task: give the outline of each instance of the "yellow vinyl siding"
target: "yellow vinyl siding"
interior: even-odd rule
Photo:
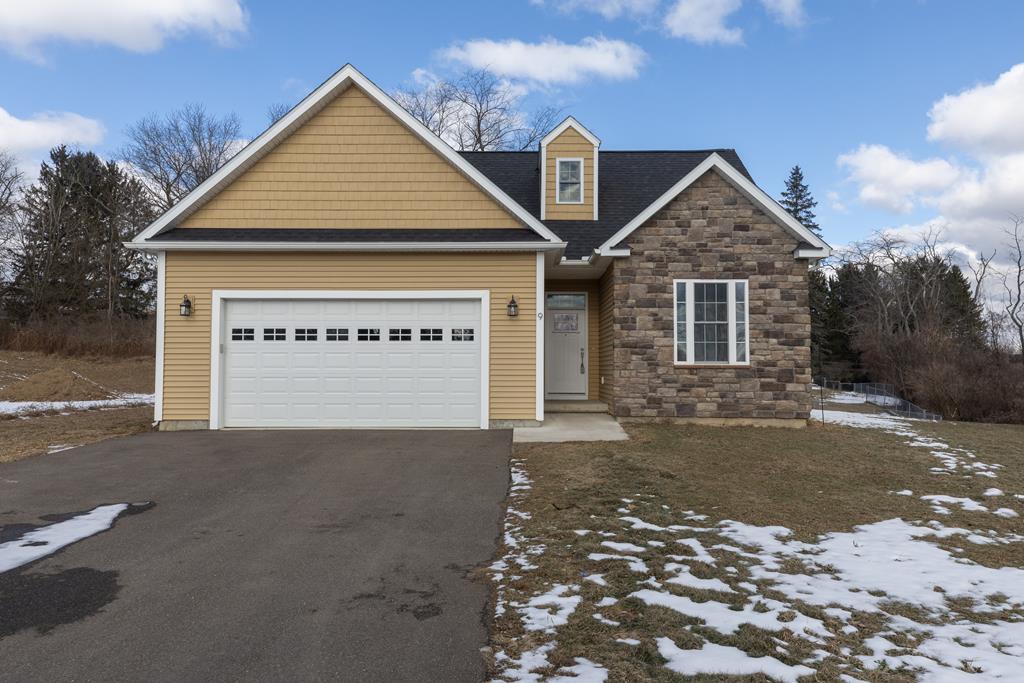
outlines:
[[[180,227],[213,228],[496,228],[521,227],[518,220],[354,85],[338,96],[182,223]]]
[[[212,289],[286,290],[290,289],[385,290],[490,290],[490,419],[535,419],[536,336],[536,257],[534,253],[454,254],[405,254],[314,252],[166,252],[166,294],[164,350],[164,420],[207,420],[209,416]],[[194,300],[194,314],[188,318],[179,317],[178,305],[186,293]],[[518,318],[507,317],[506,304],[514,294],[521,307]]]
[[[604,383],[599,385],[599,399],[610,404],[614,391],[614,378],[613,374],[614,362],[613,338],[614,332],[614,309],[613,264],[609,265],[599,283],[600,298],[599,313],[600,320],[599,329],[599,374],[605,378]]]
[[[594,181],[594,146],[573,128],[569,127],[547,145],[545,155],[545,218],[552,220],[593,220]],[[583,204],[557,204],[557,158],[583,158]]]
[[[562,280],[558,281],[546,281],[544,291],[553,293],[560,292],[585,292],[587,296],[587,343],[588,399],[596,399],[600,391],[600,369],[601,355],[599,341],[600,315],[600,295],[598,282],[594,280]]]

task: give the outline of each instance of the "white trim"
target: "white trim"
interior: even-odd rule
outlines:
[[[593,220],[598,221],[598,195],[599,181],[598,170],[599,146],[595,145],[593,149],[593,185],[594,185],[592,193],[593,200]]]
[[[598,253],[607,256],[612,249],[645,223],[648,219],[709,170],[714,169],[752,201],[762,207],[784,227],[796,237],[828,255],[832,252],[829,245],[797,221],[776,202],[719,155],[717,152],[710,154],[706,159],[598,248]]]
[[[546,146],[542,145],[540,149],[540,220],[546,220]]]
[[[536,405],[536,420],[540,422],[544,421],[544,356],[546,299],[545,290],[545,258],[543,253],[538,252],[536,256],[535,331],[535,342],[536,370],[535,383]]]
[[[582,331],[584,355],[582,361],[584,369],[584,389],[581,395],[577,393],[555,393],[545,391],[545,397],[552,400],[589,400],[590,382],[590,355],[592,350],[590,346],[589,329],[590,322],[589,318],[590,304],[589,292],[583,290],[559,290],[545,293],[544,305],[545,317],[547,313],[546,299],[547,295],[581,295],[585,298],[582,309],[555,309],[559,310],[581,310],[583,322]]]
[[[480,429],[489,429],[489,388],[490,290],[439,290],[213,290],[211,302],[211,344],[209,426],[211,430],[220,429],[220,396],[222,341],[222,315],[224,303],[229,300],[248,299],[415,299],[421,300],[440,299],[475,299],[480,301],[481,307],[480,339],[481,371],[480,401],[481,405]]]
[[[559,238],[451,147],[432,132],[350,64],[346,64],[276,122],[234,156],[220,169],[157,219],[132,240],[136,243],[144,242],[175,222],[182,219],[198,208],[207,196],[218,191],[255,163],[279,138],[284,137],[314,114],[333,96],[352,84],[356,85],[479,187],[490,195],[512,214],[546,240],[560,243]]]
[[[555,190],[555,198],[556,204],[563,205],[581,205],[585,203],[585,160],[581,157],[556,157]],[[577,201],[564,201],[560,199],[560,164],[563,162],[579,162],[579,169],[580,199]]]
[[[751,332],[749,322],[749,312],[751,302],[749,280],[740,278],[730,279],[672,279],[673,297],[673,317],[672,334],[673,364],[678,367],[746,367],[751,365],[750,344]],[[694,304],[694,284],[701,283],[727,284],[727,304],[728,362],[703,361],[699,362],[694,360],[694,316],[692,312]],[[735,285],[738,281],[744,283],[746,298],[744,314],[746,361],[736,361]],[[686,300],[686,361],[680,361],[678,355],[678,287],[680,283],[684,283]]]
[[[438,252],[483,251],[524,251],[555,250],[564,249],[566,242],[468,242],[464,243],[452,242],[275,242],[229,241],[158,241],[124,243],[125,247],[144,251],[171,250],[212,251],[353,251]]]
[[[164,337],[166,298],[166,253],[162,251],[157,253],[157,284],[156,307],[156,337],[155,341],[154,422],[158,423],[162,420],[163,404],[164,364]]]
[[[819,259],[828,258],[832,252],[826,249],[806,248],[798,248],[793,251],[795,257],[799,259]]]
[[[564,120],[541,139],[540,144],[541,148],[545,147],[570,127],[573,128],[589,142],[596,147],[601,145],[601,141],[597,137],[572,116],[567,116]]]

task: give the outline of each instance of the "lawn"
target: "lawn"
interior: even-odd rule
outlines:
[[[630,425],[631,442],[620,443],[529,444],[516,447],[504,549],[490,571],[495,586],[491,673],[503,679],[532,681],[574,675],[581,681],[731,680],[724,673],[748,676],[734,680],[855,680],[876,681],[1024,679],[1024,570],[1024,427],[894,420],[857,404],[828,403],[825,419],[804,430],[648,425]]]
[[[37,353],[0,350],[0,463],[34,455],[55,451],[116,436],[148,430],[152,422],[153,362],[152,358],[72,358]]]

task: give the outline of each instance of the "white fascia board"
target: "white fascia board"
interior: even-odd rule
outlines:
[[[426,242],[278,242],[214,241],[181,242],[177,241],[152,241],[139,243],[134,241],[124,243],[125,247],[142,251],[305,251],[440,252],[479,251],[557,251],[565,248],[566,242],[468,242],[464,243]]]
[[[818,260],[830,257],[831,255],[831,249],[805,248],[796,248],[793,253],[796,258],[801,259],[806,259]]]
[[[559,238],[440,138],[431,132],[393,99],[351,65],[346,64],[285,115],[244,148],[216,172],[134,238],[133,242],[140,243],[154,236],[177,220],[184,218],[197,208],[206,196],[219,190],[261,157],[264,150],[305,120],[325,101],[350,85],[355,84],[479,187],[490,195],[512,214],[546,240],[559,243]]]
[[[602,142],[598,138],[572,116],[567,116],[564,120],[541,139],[540,144],[542,148],[547,146],[551,141],[555,139],[569,127],[573,128],[593,145],[598,148]]]
[[[759,205],[797,238],[812,245],[816,249],[831,253],[829,245],[797,221],[774,200],[738,171],[717,153],[712,153],[708,157],[626,225],[600,246],[597,251],[603,255],[610,255],[614,247],[625,239],[657,212],[708,171],[714,169],[755,204]]]

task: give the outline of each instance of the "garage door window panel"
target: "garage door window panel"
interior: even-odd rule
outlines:
[[[282,342],[287,340],[286,332],[286,328],[263,328],[263,341],[278,341]]]
[[[254,328],[232,328],[231,337],[232,341],[254,341],[255,336],[254,332]]]
[[[327,328],[325,332],[325,338],[327,342],[345,342],[349,340],[349,333],[347,328]]]
[[[380,341],[380,328],[359,328],[357,335],[357,341],[364,342],[375,342]]]
[[[317,341],[318,337],[318,328],[296,328],[295,333],[295,341],[303,341],[310,342]]]

